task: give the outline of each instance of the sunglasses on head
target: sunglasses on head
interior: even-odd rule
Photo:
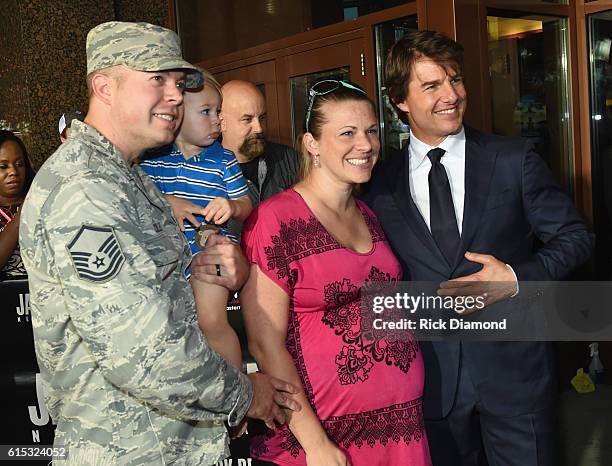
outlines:
[[[309,132],[309,123],[314,101],[316,97],[328,94],[336,90],[341,87],[345,87],[352,90],[357,91],[362,94],[366,95],[365,91],[354,85],[345,81],[339,80],[333,80],[323,80],[316,83],[312,86],[309,92],[309,102],[305,122],[306,132]]]

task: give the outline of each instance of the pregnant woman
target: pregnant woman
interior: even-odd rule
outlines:
[[[327,80],[316,84],[311,88],[302,153],[302,178],[294,187],[267,200],[256,209],[245,225],[242,247],[252,264],[250,277],[241,296],[250,349],[261,371],[288,381],[302,389],[299,400],[304,409],[291,415],[288,426],[267,430],[255,438],[250,453],[258,459],[280,465],[336,466],[341,465],[431,465],[421,407],[424,374],[423,363],[418,343],[409,338],[400,342],[390,338],[366,339],[362,334],[361,295],[363,284],[379,282],[393,283],[401,279],[401,270],[373,213],[352,194],[356,186],[369,180],[380,149],[378,126],[374,105],[359,87],[345,81]]]

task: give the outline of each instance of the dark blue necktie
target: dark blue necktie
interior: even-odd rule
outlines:
[[[453,265],[459,246],[460,238],[451,191],[450,184],[444,166],[439,162],[446,151],[437,147],[429,151],[427,155],[431,162],[432,166],[428,176],[429,186],[430,220],[430,228],[433,237],[446,259],[449,265]]]

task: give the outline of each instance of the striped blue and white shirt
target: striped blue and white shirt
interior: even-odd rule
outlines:
[[[169,153],[144,160],[139,165],[151,178],[162,193],[174,195],[205,207],[214,197],[222,197],[230,199],[235,199],[249,194],[247,184],[233,152],[223,148],[220,142],[216,141],[211,145],[205,148],[199,153],[186,160],[178,148],[174,145]],[[197,230],[191,223],[184,221],[185,233],[193,254],[199,253],[199,249],[194,242],[194,238]],[[203,222],[203,217],[196,216],[199,221]]]

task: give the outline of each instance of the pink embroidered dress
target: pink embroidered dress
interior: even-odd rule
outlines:
[[[286,346],[293,359],[309,401],[329,438],[345,452],[353,466],[392,465],[431,465],[422,412],[422,394],[424,378],[424,367],[418,343],[413,341],[362,340],[360,290],[365,282],[401,280],[401,268],[394,256],[374,215],[364,203],[357,201],[371,234],[373,246],[368,253],[358,253],[344,247],[335,240],[317,219],[299,194],[290,189],[263,202],[250,217],[244,229],[242,245],[249,260],[254,263],[290,297],[289,319]],[[251,456],[281,465],[306,465],[305,453],[289,429],[285,426],[254,437],[251,446]]]

